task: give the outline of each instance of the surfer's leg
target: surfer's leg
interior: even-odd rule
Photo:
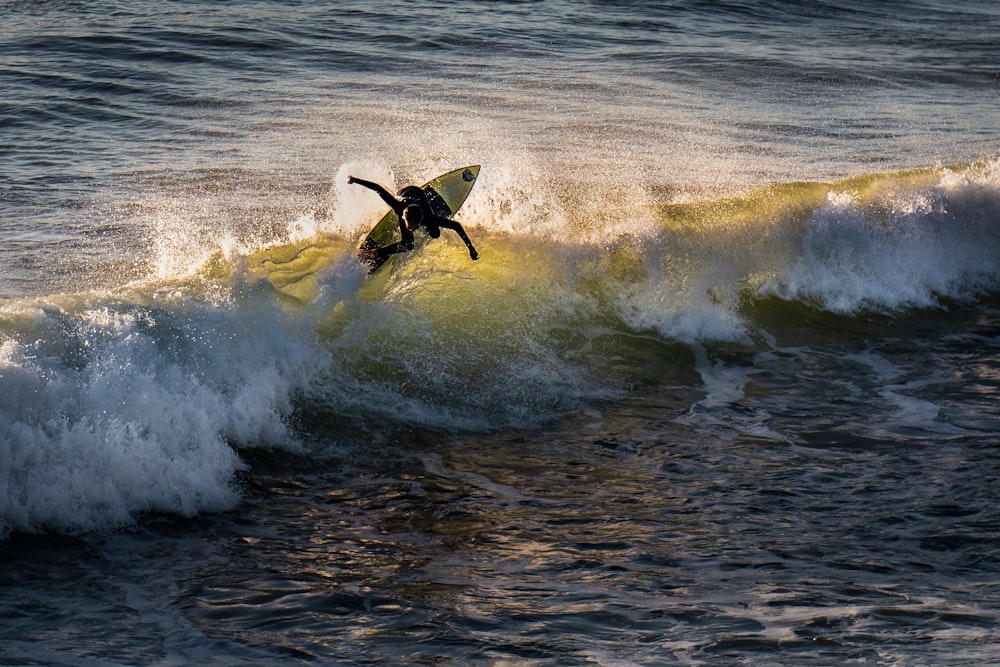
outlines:
[[[398,242],[378,248],[378,254],[387,256],[393,254],[406,252],[410,250],[410,247],[406,244],[402,242]]]

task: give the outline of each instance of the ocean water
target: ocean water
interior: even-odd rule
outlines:
[[[4,0],[0,38],[0,578],[0,665],[986,665],[1000,660],[1000,9],[993,1],[767,1],[257,2]],[[474,263],[451,231],[368,277],[354,248],[386,208],[372,192],[346,183],[350,174],[397,187],[478,163],[482,174],[458,216],[481,253]]]

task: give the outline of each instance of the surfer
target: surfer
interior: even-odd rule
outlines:
[[[412,250],[414,245],[413,232],[421,228],[432,238],[440,237],[442,227],[456,232],[468,248],[472,260],[478,260],[478,253],[461,224],[456,221],[437,215],[432,211],[426,195],[420,187],[412,185],[402,188],[398,193],[398,199],[379,184],[348,175],[347,184],[358,184],[374,191],[387,203],[398,216],[402,241],[365,251],[370,253],[385,256]]]

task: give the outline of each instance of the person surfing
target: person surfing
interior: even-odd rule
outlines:
[[[372,190],[396,213],[399,219],[401,238],[399,242],[362,250],[360,257],[375,269],[380,265],[392,254],[410,251],[414,246],[414,232],[421,229],[432,238],[440,237],[442,227],[456,232],[466,245],[473,261],[478,260],[479,255],[461,224],[456,221],[435,214],[432,210],[426,194],[419,186],[411,185],[398,190],[398,198],[379,184],[348,175],[347,184],[357,184]]]

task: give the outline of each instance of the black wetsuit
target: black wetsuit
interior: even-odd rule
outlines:
[[[472,260],[478,259],[478,254],[461,224],[456,221],[440,216],[433,212],[425,192],[419,186],[406,186],[400,190],[398,199],[382,186],[374,182],[352,177],[349,182],[364,186],[376,192],[385,203],[389,205],[399,218],[401,241],[375,249],[379,255],[386,257],[391,254],[412,250],[414,241],[413,233],[408,229],[403,219],[403,211],[409,206],[415,204],[419,206],[423,214],[421,226],[431,238],[440,238],[441,228],[451,229],[457,233],[469,250]]]

